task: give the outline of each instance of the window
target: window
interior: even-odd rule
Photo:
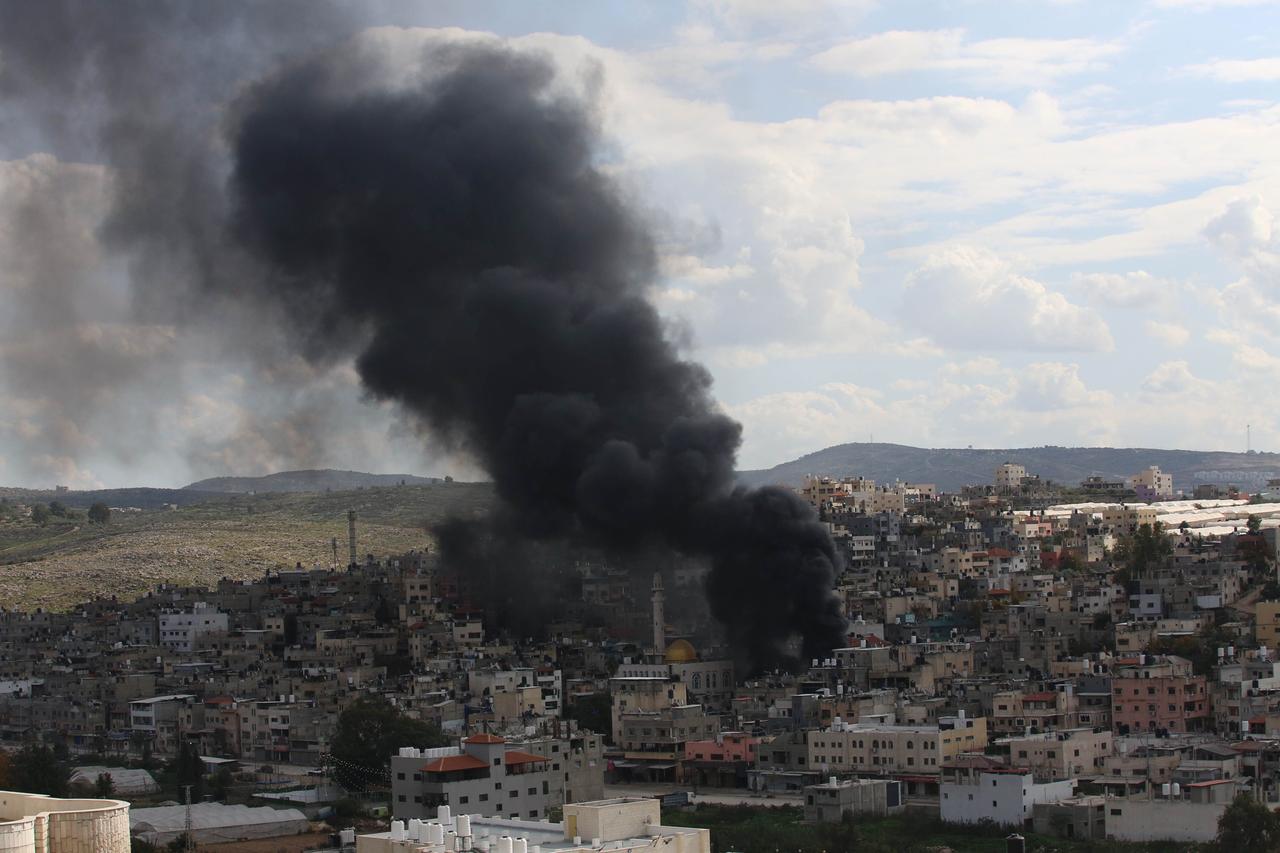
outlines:
[[[500,766],[501,762],[501,757],[497,757],[493,759],[493,765],[496,766]]]
[[[527,789],[527,794],[530,795],[536,795],[537,791],[536,787],[531,787]]]
[[[397,772],[397,779],[401,781],[404,781],[406,777],[404,773],[403,772],[399,772],[398,774]]]
[[[489,800],[489,796],[486,792],[479,795],[479,802],[486,802]]]
[[[398,796],[398,801],[401,802],[407,802],[407,798],[406,795],[402,794]]]
[[[498,790],[502,790],[502,783],[500,782],[496,782],[495,785],[495,789]]]
[[[458,800],[459,804],[467,804],[469,801],[469,796],[460,796]]]

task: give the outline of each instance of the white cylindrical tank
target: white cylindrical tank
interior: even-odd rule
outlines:
[[[444,841],[444,829],[443,825],[437,822],[428,824],[428,843],[435,845],[443,845]]]
[[[406,840],[406,831],[404,822],[399,820],[391,822],[390,833],[390,839],[393,841],[401,841]]]
[[[513,842],[513,853],[528,853],[528,847],[527,840],[523,837],[516,837]]]
[[[497,849],[497,853],[513,853],[513,848],[512,837],[503,834],[498,840]]]
[[[423,823],[420,819],[414,818],[408,821],[406,829],[407,837],[411,840],[422,840],[421,836]]]
[[[470,816],[463,814],[458,814],[455,819],[455,831],[460,836],[472,836]]]
[[[443,824],[448,824],[452,822],[450,807],[447,805],[440,805],[437,809],[437,820]]]

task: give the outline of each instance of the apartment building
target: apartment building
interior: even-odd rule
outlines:
[[[936,726],[911,726],[835,723],[828,729],[807,732],[807,767],[826,773],[888,775],[897,774],[937,774],[946,760],[966,752],[981,752],[988,744],[986,719],[963,717],[942,718]]]
[[[158,617],[159,645],[166,649],[179,652],[191,652],[196,646],[197,642],[202,636],[217,632],[227,632],[230,617],[205,602],[196,602],[190,611],[168,611],[160,613]]]
[[[1112,724],[1117,732],[1158,731],[1187,732],[1205,729],[1210,719],[1209,696],[1205,677],[1193,675],[1191,661],[1171,655],[1154,656],[1140,655],[1128,663],[1114,668],[1112,678]]]
[[[1031,770],[1038,780],[1061,780],[1102,773],[1107,759],[1114,752],[1114,735],[1109,731],[1090,728],[1077,728],[1008,739],[1010,764]]]

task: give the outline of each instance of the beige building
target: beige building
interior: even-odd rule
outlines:
[[[1107,758],[1114,752],[1114,735],[1109,731],[1096,731],[1091,728],[1077,728],[1017,738],[1009,739],[1010,762],[1013,766],[1027,768],[1035,774],[1037,780],[1062,780],[1104,773]]]
[[[683,683],[666,677],[617,677],[610,679],[610,692],[612,699],[612,743],[619,744],[623,739],[623,716],[641,713],[655,713],[674,706],[684,706],[688,704],[687,686]]]
[[[1103,508],[1101,512],[1102,527],[1121,533],[1133,533],[1143,524],[1154,525],[1158,519],[1158,513],[1154,507],[1142,505],[1135,506],[1119,505],[1111,505]]]
[[[553,850],[557,853],[585,853],[607,849],[612,853],[661,850],[665,853],[710,853],[710,831],[706,829],[664,826],[661,821],[660,802],[655,798],[624,797],[567,805],[563,808],[564,820],[559,823],[491,818],[462,814],[452,816],[448,806],[441,806],[434,820],[393,821],[390,832],[356,836],[356,853],[413,853],[425,849],[527,853],[532,850]]]
[[[1172,476],[1161,471],[1158,466],[1150,466],[1145,470],[1129,479],[1130,487],[1137,493],[1140,498],[1152,497],[1159,498],[1170,498],[1174,496],[1173,481]]]
[[[1261,601],[1256,604],[1256,639],[1258,644],[1272,648],[1276,648],[1280,643],[1280,601]]]
[[[945,761],[961,753],[982,751],[988,744],[986,718],[941,718],[936,726],[892,726],[868,724],[834,724],[828,729],[807,732],[808,766],[815,771],[848,774],[937,774]]]
[[[0,791],[0,853],[129,853],[131,846],[128,802],[103,799],[58,799],[35,794]]]
[[[1024,466],[1011,463],[1004,463],[995,470],[995,485],[997,489],[1019,489],[1028,474]]]

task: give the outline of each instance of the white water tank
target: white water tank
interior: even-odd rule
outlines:
[[[526,838],[522,837],[518,837],[514,839],[513,848],[513,853],[528,853],[528,846]]]
[[[1172,783],[1172,795],[1175,799],[1180,798],[1181,794],[1181,788],[1180,784],[1175,782],[1176,783]]]
[[[402,841],[406,840],[406,831],[404,821],[392,821],[390,828],[390,840],[395,841]]]
[[[511,836],[503,835],[498,840],[497,849],[497,853],[513,853],[513,845]]]
[[[444,828],[442,824],[433,822],[428,825],[428,843],[434,845],[443,845],[444,841]]]
[[[421,836],[423,823],[420,819],[414,818],[408,821],[406,829],[408,839],[416,841],[422,840]]]
[[[450,807],[447,805],[441,805],[437,807],[437,820],[442,824],[447,824],[451,823],[451,816]]]
[[[460,836],[472,836],[470,816],[463,814],[458,814],[455,819],[455,831]]]

